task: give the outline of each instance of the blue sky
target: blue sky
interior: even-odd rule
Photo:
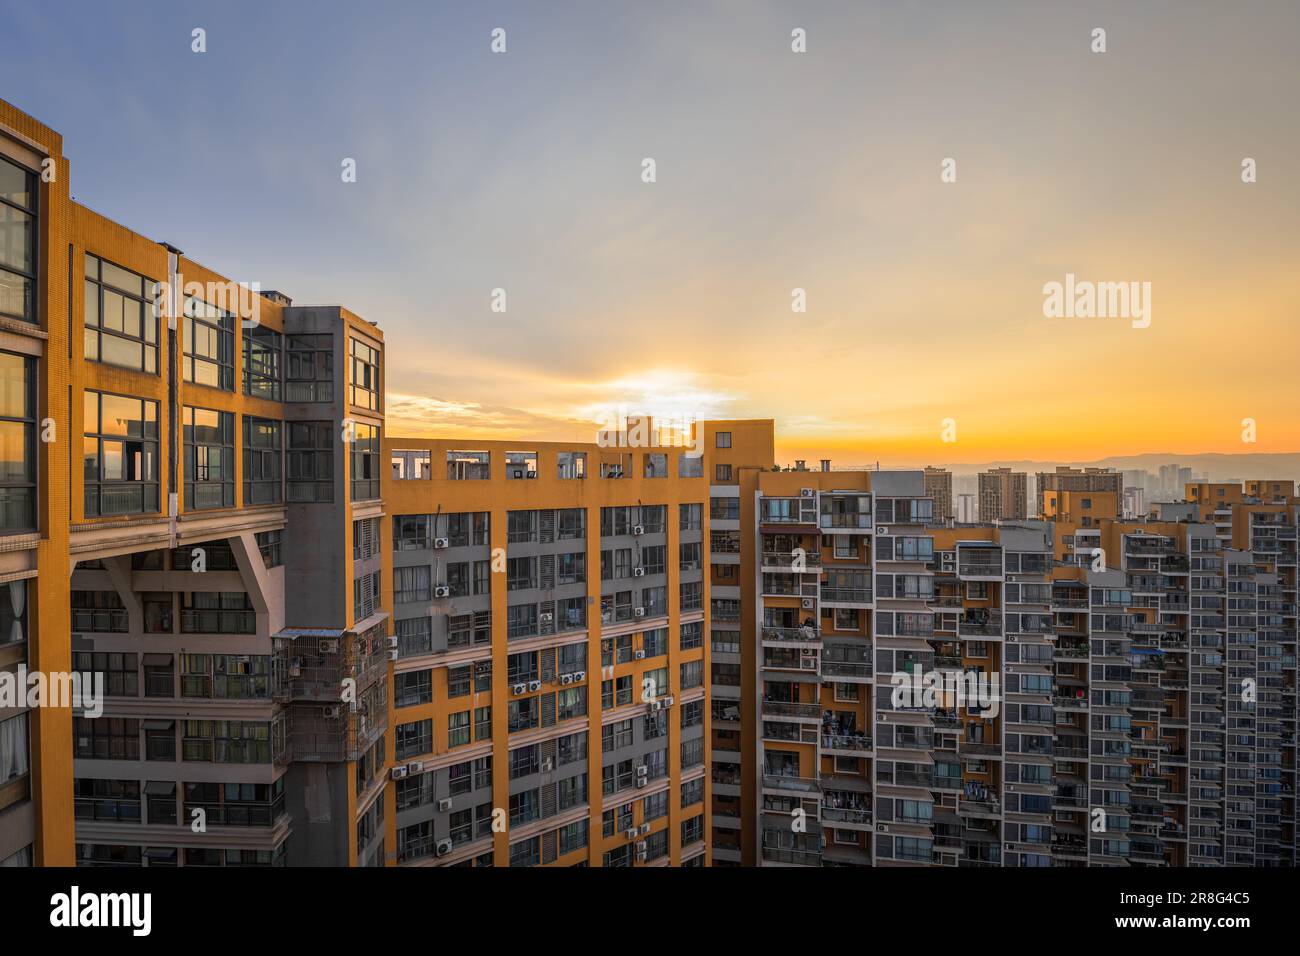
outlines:
[[[1192,378],[1210,376],[1221,406],[1195,416],[1171,443],[1184,451],[1295,450],[1300,429],[1275,410],[1294,406],[1296,173],[1297,5],[1274,3],[719,3],[37,3],[0,0],[0,95],[63,133],[77,200],[234,278],[285,291],[299,302],[339,302],[382,325],[388,338],[390,414],[406,431],[583,437],[598,406],[695,408],[700,414],[776,418],[792,455],[832,448],[838,460],[898,462],[1141,451],[1149,420],[1126,409],[1159,407]],[[1041,314],[1041,286],[1071,271],[1101,279],[1153,281],[1158,309],[1152,328],[1048,323]],[[1081,399],[1105,428],[1074,429],[1085,371],[1101,383]],[[1261,419],[1259,447],[1235,448],[1244,414]],[[935,447],[943,418],[958,420],[963,449]],[[1245,188],[1235,173],[1242,156],[1259,157],[1261,182]],[[958,183],[940,185],[939,161],[957,157]],[[809,312],[791,315],[790,289],[807,288]],[[790,53],[791,28],[807,29],[808,54]],[[1108,52],[1089,52],[1090,29],[1107,28]],[[508,53],[489,52],[492,28],[506,28]],[[507,314],[489,311],[492,288],[507,289]],[[1220,334],[1223,322],[1253,330],[1253,342]],[[208,53],[190,52],[192,28],[206,29]],[[342,158],[357,159],[358,182],[341,182]],[[642,158],[656,159],[658,182],[640,182]]]

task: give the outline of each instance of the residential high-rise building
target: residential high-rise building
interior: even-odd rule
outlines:
[[[708,608],[710,603],[708,454],[676,446],[388,438],[384,445],[392,466],[383,494],[392,519],[383,531],[385,573],[385,602],[395,610],[391,843],[396,865],[706,866],[710,833]]]
[[[973,524],[978,522],[978,500],[976,495],[972,493],[962,493],[957,496],[955,512],[955,521],[959,524]]]
[[[986,522],[1002,520],[1023,520],[1028,516],[1027,475],[1022,472],[1013,472],[1008,466],[984,471],[978,475],[979,519]]]
[[[935,519],[942,521],[951,521],[954,517],[953,506],[952,473],[948,470],[927,465],[924,471],[924,486],[925,494],[933,500]]]
[[[25,467],[12,469],[5,513],[17,535],[9,544],[5,662],[48,674],[95,674],[106,682],[102,717],[81,707],[38,706],[14,716],[1,715],[0,855],[38,863],[197,865],[382,862],[389,616],[379,602],[377,536],[380,520],[383,336],[374,325],[338,307],[296,307],[279,294],[260,295],[71,201],[59,137],[6,104],[0,104],[4,199],[25,222],[29,246],[3,284],[10,421]]]
[[[1054,472],[1038,472],[1036,482],[1037,495],[1041,498],[1044,492],[1053,491],[1087,492],[1093,494],[1109,494],[1115,497],[1117,509],[1123,488],[1123,476],[1113,469],[1089,467],[1082,469],[1077,469],[1066,466],[1058,466]]]

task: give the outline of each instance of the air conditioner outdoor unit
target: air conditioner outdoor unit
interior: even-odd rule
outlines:
[[[815,609],[815,598],[803,598],[801,603],[803,609]]]
[[[638,567],[634,569],[633,574],[634,577],[641,577],[645,575],[645,571],[644,568]]]
[[[817,654],[817,650],[814,648],[801,648],[800,651],[802,657],[815,657]]]
[[[528,689],[531,692],[536,692],[541,690],[542,686],[542,682],[539,680],[534,680],[529,682]]]
[[[320,652],[329,654],[336,653],[338,649],[338,640],[324,640],[320,642],[319,647]]]
[[[341,707],[336,705],[322,708],[322,713],[325,718],[332,719],[337,718],[341,712]]]
[[[553,769],[553,761],[548,758],[540,761],[540,773],[550,773]]]
[[[639,649],[634,652],[634,658],[637,660],[641,660],[645,658],[646,654],[643,649]]]
[[[638,765],[636,768],[636,775],[639,777],[644,777],[648,776],[648,765]]]
[[[634,827],[627,830],[625,834],[626,839],[630,840],[634,840],[639,834],[638,828]]]
[[[800,493],[801,497],[807,498],[811,498],[815,497],[815,489],[811,488],[801,488]]]
[[[391,773],[393,779],[400,779],[405,777],[408,775],[407,768],[404,766],[393,767]]]
[[[881,526],[876,529],[878,535],[889,535],[889,528],[885,526]]]
[[[439,856],[444,856],[452,850],[453,844],[450,839],[445,839],[438,842],[436,850],[436,854]]]
[[[397,649],[393,649],[388,652],[389,659],[392,661],[397,661],[399,658],[399,652]]]
[[[662,701],[658,700],[654,700],[649,703],[649,712],[656,712],[662,710],[663,706]]]
[[[517,683],[512,686],[512,693],[517,696],[526,693],[528,689],[528,685],[525,683]]]
[[[433,547],[436,549],[445,549],[449,547],[449,539],[444,537],[438,537],[433,539]]]
[[[803,658],[801,661],[801,669],[808,670],[818,670],[818,661],[814,658]]]
[[[392,635],[388,637],[388,647],[395,650],[398,646],[398,639],[397,635]]]
[[[651,827],[651,823],[643,823],[639,829],[639,833],[642,835],[649,834]]]
[[[450,590],[448,586],[440,585],[435,587],[434,592],[435,598],[446,598],[450,597]]]
[[[668,696],[661,699],[661,702],[664,708],[671,708],[675,702],[675,698],[671,696]]]
[[[549,612],[543,612],[539,614],[539,622],[545,624],[551,623],[553,621],[554,617],[553,613]]]
[[[573,676],[574,682],[577,683],[581,682],[585,680],[586,676],[585,672],[580,671],[574,673]]]
[[[644,534],[645,530],[643,525],[637,525],[632,528],[632,534],[635,536],[639,536]]]
[[[640,618],[645,616],[645,608],[641,606],[634,607],[634,617]]]
[[[648,856],[647,852],[643,851],[639,851],[637,854],[637,861],[641,863],[647,862]]]
[[[641,840],[637,842],[636,847],[638,853],[646,853],[648,850],[648,841]]]
[[[438,810],[441,812],[445,812],[451,809],[452,803],[453,801],[449,798],[445,798],[438,801]]]
[[[563,685],[568,685],[574,683],[574,675],[566,673],[560,676],[560,683]]]
[[[414,762],[411,762],[406,765],[408,774],[420,774],[423,770],[423,763],[418,761]]]
[[[648,784],[648,778],[640,777],[636,779],[635,786],[638,789],[645,788]]]

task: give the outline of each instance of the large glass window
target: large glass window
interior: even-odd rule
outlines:
[[[290,402],[332,402],[334,378],[333,367],[333,335],[328,333],[292,335],[287,336],[286,352],[285,399]]]
[[[36,285],[37,181],[35,174],[0,157],[0,314],[31,322],[36,322],[35,289]]]
[[[283,424],[279,421],[245,416],[243,420],[244,441],[243,456],[244,505],[276,503],[281,502],[282,454],[281,433]]]
[[[281,381],[282,377],[281,355],[282,351],[282,335],[273,329],[258,325],[245,331],[243,338],[243,390],[246,395],[277,401],[282,399]]]
[[[23,643],[27,640],[27,608],[28,582],[24,578],[0,585],[0,647]]]
[[[353,501],[376,499],[380,496],[380,447],[379,426],[356,424],[353,429],[353,439],[351,445],[351,496]]]
[[[349,339],[350,359],[349,399],[352,405],[370,410],[378,410],[379,350],[356,339]]]
[[[292,502],[333,502],[334,425],[329,422],[289,422],[288,430],[287,499]]]
[[[233,413],[188,406],[184,407],[185,492],[185,510],[199,510],[234,506],[234,478]]]
[[[36,367],[32,358],[0,351],[0,530],[24,530],[36,528],[35,497],[36,463],[34,393]]]
[[[230,391],[234,391],[234,315],[193,297],[187,297],[185,301],[184,326],[184,354],[183,377],[185,381]]]
[[[85,513],[87,517],[155,512],[159,510],[158,465],[158,403],[153,401],[86,390],[84,397],[83,473],[85,485]]]
[[[84,290],[84,354],[87,359],[152,373],[158,372],[158,345],[159,323],[157,305],[159,286],[154,280],[115,265],[90,254],[86,254]]]

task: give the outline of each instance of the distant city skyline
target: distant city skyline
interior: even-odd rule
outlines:
[[[589,439],[603,408],[686,409],[700,418],[776,418],[780,461],[803,457],[886,466],[1025,458],[1072,461],[1148,452],[1157,415],[1161,445],[1193,453],[1300,451],[1293,358],[1300,351],[1294,223],[1300,220],[1300,130],[1288,119],[1300,80],[1300,7],[1280,2],[1251,3],[1248,18],[1218,4],[813,5],[495,4],[487,8],[387,2],[383,18],[355,4],[312,3],[309,35],[300,4],[163,5],[130,19],[103,5],[60,7],[1,0],[0,95],[66,133],[73,197],[232,275],[305,301],[343,301],[403,343],[388,365],[388,430],[398,434]],[[1044,318],[1044,286],[1065,280],[1151,283],[1147,329],[1125,319]],[[790,51],[793,28],[806,30],[807,53]],[[504,55],[488,48],[496,27],[509,38]],[[1095,27],[1107,30],[1106,53],[1090,49]],[[207,53],[191,52],[194,28],[205,29]],[[642,182],[643,159],[656,160],[656,182]],[[506,312],[491,311],[493,289],[506,291]],[[355,159],[356,183],[342,182],[340,165]],[[955,159],[956,182],[940,181],[944,160]],[[806,294],[807,312],[791,312],[793,290]],[[1240,178],[1247,157],[1257,164],[1257,182]]]

